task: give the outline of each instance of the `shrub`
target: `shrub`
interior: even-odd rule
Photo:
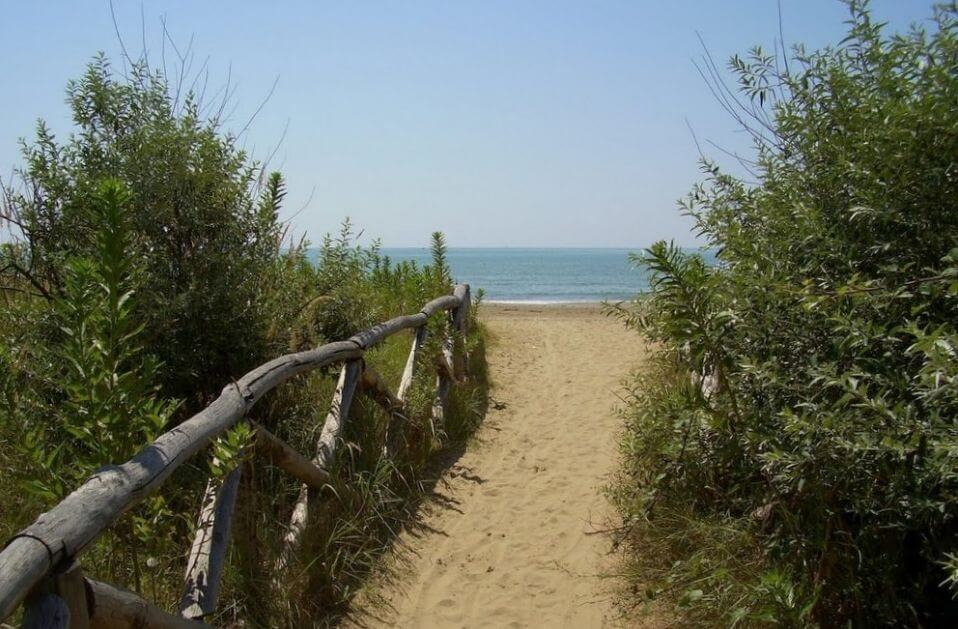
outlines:
[[[755,556],[750,572],[733,569],[726,551],[695,555],[689,545],[672,544],[661,565],[638,572],[674,592],[699,592],[683,600],[690,618],[720,623],[852,625],[925,625],[955,620],[956,493],[958,330],[958,178],[954,175],[958,148],[958,38],[955,6],[937,8],[931,32],[915,26],[905,35],[885,36],[863,2],[851,1],[848,36],[837,46],[810,53],[798,46],[787,63],[758,49],[731,60],[756,146],[755,185],[749,185],[705,161],[706,183],[696,187],[683,205],[720,258],[713,268],[662,242],[639,257],[652,273],[651,295],[633,308],[612,309],[658,344],[657,357],[634,387],[623,444],[624,474],[612,494],[628,520],[634,542],[663,539],[705,524],[738,531],[736,538],[756,540],[740,556]],[[673,530],[678,513],[694,522]]]
[[[166,389],[181,398],[203,397],[218,391],[218,384],[262,357],[254,304],[264,267],[277,260],[281,228],[276,215],[283,191],[281,178],[275,174],[258,194],[260,169],[237,146],[235,136],[222,132],[218,118],[202,118],[200,100],[190,92],[177,101],[162,73],[144,64],[134,64],[126,78],[116,77],[106,57],[97,56],[82,78],[68,84],[67,95],[77,130],[60,143],[41,120],[33,144],[23,143],[22,187],[7,190],[5,215],[15,222],[25,245],[9,251],[3,266],[28,279],[33,287],[49,297],[63,294],[65,259],[91,256],[95,230],[88,208],[103,178],[117,178],[129,188],[130,255],[141,289],[136,311],[156,356],[169,367],[163,374]]]
[[[39,346],[33,358],[36,362],[63,365],[56,372],[56,386],[64,393],[60,412],[51,412],[50,421],[34,425],[26,438],[26,445],[57,444],[52,448],[29,448],[28,452],[45,475],[32,481],[31,486],[43,495],[59,499],[100,467],[129,458],[163,430],[176,407],[175,402],[158,398],[156,380],[161,365],[154,357],[142,354],[142,327],[134,321],[132,311],[136,296],[130,285],[130,269],[126,249],[128,238],[125,207],[129,194],[117,181],[106,181],[91,198],[95,247],[92,257],[68,259],[64,273],[62,295],[54,298],[53,320],[64,337],[56,349]]]

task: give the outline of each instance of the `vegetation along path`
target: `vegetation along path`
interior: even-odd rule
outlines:
[[[435,498],[423,510],[421,527],[403,534],[390,581],[380,585],[383,602],[361,624],[408,627],[597,627],[613,616],[608,584],[596,575],[606,566],[607,538],[593,533],[602,528],[608,511],[600,489],[615,466],[617,423],[613,410],[619,381],[640,361],[644,346],[639,336],[629,332],[618,322],[604,317],[597,307],[524,308],[484,305],[482,314],[492,336],[489,358],[493,387],[492,402],[478,439],[437,485]]]

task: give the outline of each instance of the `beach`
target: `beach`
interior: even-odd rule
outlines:
[[[402,533],[381,579],[374,581],[368,600],[379,603],[362,610],[356,621],[361,626],[438,627],[594,627],[614,625],[618,615],[613,602],[612,580],[600,577],[613,568],[609,540],[601,531],[609,526],[610,509],[601,489],[616,466],[616,439],[619,423],[614,411],[622,379],[643,360],[646,348],[641,338],[601,312],[599,304],[533,306],[509,304],[484,304],[480,314],[491,336],[488,354],[492,382],[492,401],[482,427],[461,458],[445,472],[432,497],[420,510],[418,525]]]

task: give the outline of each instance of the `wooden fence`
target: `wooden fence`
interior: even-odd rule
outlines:
[[[452,294],[430,301],[416,314],[394,318],[344,340],[269,361],[224,388],[220,396],[205,409],[159,437],[128,462],[103,468],[23,531],[11,538],[0,553],[0,620],[8,617],[25,601],[23,627],[150,627],[171,628],[204,626],[200,619],[214,612],[229,543],[232,516],[242,469],[236,466],[223,480],[209,479],[187,565],[184,591],[177,615],[170,614],[133,593],[84,577],[79,561],[79,555],[126,511],[157,490],[174,470],[246,416],[251,406],[269,391],[299,373],[343,362],[333,399],[312,458],[307,458],[260,426],[256,426],[254,450],[303,483],[274,569],[278,580],[290,564],[303,537],[309,514],[309,499],[329,481],[328,469],[333,461],[354,394],[360,389],[385,406],[393,419],[404,406],[426,335],[426,324],[432,313],[448,312],[449,324],[463,338],[467,332],[470,302],[469,285],[458,285]],[[393,394],[362,358],[366,350],[389,336],[407,328],[416,330],[397,394]],[[453,343],[454,335],[447,329],[442,338],[442,355],[436,366],[437,378],[433,418],[441,426],[450,385],[465,378],[468,358],[463,345]]]

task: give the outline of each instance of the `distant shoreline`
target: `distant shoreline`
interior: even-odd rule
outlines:
[[[594,317],[603,313],[602,302],[567,302],[563,303],[551,302],[545,303],[483,302],[480,308],[480,318],[488,316],[497,317],[524,317],[528,316],[539,317],[545,316],[565,318]]]
[[[565,306],[588,305],[600,305],[608,300],[520,300],[502,300],[484,299],[483,304],[502,306]]]
[[[643,293],[640,292],[633,296],[620,298],[598,299],[579,299],[557,300],[539,300],[531,299],[527,300],[521,299],[483,299],[482,303],[486,305],[505,306],[524,306],[549,307],[600,306],[607,303],[613,304],[631,301]]]
[[[487,303],[497,302],[554,309],[554,304],[581,303],[596,305],[606,300],[612,303],[631,299],[650,290],[650,274],[647,268],[632,262],[624,249],[549,248],[531,249],[505,248],[463,248],[449,247],[446,252],[446,262],[452,276],[458,281],[471,284],[474,295],[482,287]],[[433,264],[431,252],[425,249],[384,248],[379,252],[395,265],[408,263],[423,267]],[[714,264],[714,254],[705,255],[707,264]]]

